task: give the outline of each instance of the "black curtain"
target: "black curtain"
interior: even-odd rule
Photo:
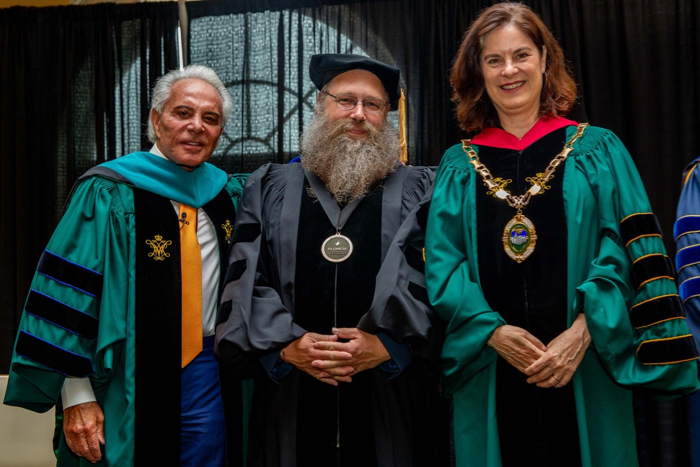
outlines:
[[[147,104],[136,116],[136,130],[129,132],[122,113],[129,103],[140,100],[147,103],[152,82],[167,69],[177,66],[174,46],[178,6],[171,4],[129,6],[101,5],[90,7],[28,8],[0,9],[0,209],[0,373],[7,373],[21,312],[37,262],[62,213],[64,201],[74,181],[91,166],[116,157],[119,149],[129,152],[146,147],[142,125],[148,114]],[[134,76],[133,82],[123,83],[123,76]],[[124,139],[130,134],[135,141],[129,142]],[[124,84],[132,86],[126,93]]]
[[[148,91],[157,76],[176,66],[175,32],[177,9],[174,4],[156,4],[0,9],[0,168],[2,201],[0,223],[1,265],[0,298],[0,373],[6,373],[21,310],[37,260],[61,214],[63,202],[74,180],[90,165],[148,146],[142,134],[148,113]],[[307,76],[308,56],[318,52],[363,52],[401,68],[408,99],[410,163],[436,165],[445,149],[467,136],[458,129],[450,100],[449,69],[464,32],[480,10],[496,2],[488,0],[387,0],[365,1],[270,0],[188,2],[191,61],[214,67],[234,95],[235,111],[212,161],[228,171],[250,171],[266,161],[284,162],[295,155],[299,131],[309,122],[315,94]],[[700,40],[696,25],[700,23],[700,7],[695,0],[525,0],[538,13],[560,41],[579,87],[579,101],[571,118],[613,130],[627,146],[638,167],[664,231],[667,249],[674,254],[672,231],[683,168],[696,157],[698,144]],[[686,465],[685,400],[659,405],[639,398],[638,411],[643,465]]]

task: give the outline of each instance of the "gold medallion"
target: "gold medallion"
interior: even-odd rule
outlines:
[[[529,219],[518,212],[515,217],[511,219],[505,227],[502,239],[505,251],[507,255],[518,263],[520,263],[529,257],[533,252],[535,248],[537,237],[534,225]]]
[[[346,259],[350,257],[353,251],[353,245],[350,239],[338,232],[334,235],[326,239],[322,244],[321,251],[324,258],[331,262],[337,263],[345,261]]]
[[[505,180],[500,177],[494,178],[487,167],[483,164],[470,144],[471,140],[463,140],[463,149],[474,169],[482,178],[484,184],[488,189],[487,194],[507,202],[509,206],[517,209],[517,214],[505,227],[502,239],[506,254],[512,259],[520,263],[530,256],[534,250],[537,238],[534,225],[529,219],[522,215],[521,210],[527,206],[533,196],[544,194],[551,187],[546,184],[554,177],[555,170],[567,159],[568,155],[573,149],[573,145],[583,134],[588,125],[586,122],[578,125],[577,131],[565,145],[561,152],[554,157],[544,172],[538,173],[533,177],[528,177],[524,180],[532,185],[523,195],[515,196],[506,189],[511,180]]]

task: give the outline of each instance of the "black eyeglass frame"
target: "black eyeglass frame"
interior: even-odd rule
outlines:
[[[346,110],[347,111],[355,109],[358,104],[362,104],[366,113],[373,114],[378,114],[382,112],[383,108],[391,104],[378,98],[367,98],[363,100],[359,100],[355,96],[344,94],[340,94],[334,95],[326,91],[321,92],[331,97],[335,100],[336,106],[342,110]],[[366,100],[373,102],[381,103],[382,105],[379,109],[375,111],[368,109],[365,105]],[[342,106],[338,99],[340,97],[354,100],[352,107],[346,107]]]

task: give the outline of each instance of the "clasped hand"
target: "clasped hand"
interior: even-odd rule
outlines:
[[[580,364],[591,341],[584,315],[580,313],[571,327],[556,337],[546,346],[536,337],[524,329],[515,326],[505,325],[498,327],[487,344],[510,364],[527,376],[527,382],[543,388],[562,387],[568,384]]]
[[[330,335],[307,333],[284,348],[280,353],[282,359],[322,382],[335,386],[342,382],[351,382],[353,375],[377,366],[391,358],[388,352],[377,336],[365,332],[357,328],[333,328]]]

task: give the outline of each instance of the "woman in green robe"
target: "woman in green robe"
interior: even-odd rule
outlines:
[[[697,347],[687,328],[675,286],[673,267],[665,253],[659,229],[638,174],[625,147],[612,132],[564,119],[576,99],[576,86],[566,68],[562,50],[541,20],[525,5],[504,2],[486,9],[469,29],[455,59],[451,79],[461,128],[479,134],[447,150],[441,162],[432,201],[426,243],[426,278],[431,302],[447,324],[443,356],[446,389],[453,399],[455,457],[458,466],[538,465],[543,466],[637,466],[631,387],[641,387],[661,393],[690,393],[697,388]]]

